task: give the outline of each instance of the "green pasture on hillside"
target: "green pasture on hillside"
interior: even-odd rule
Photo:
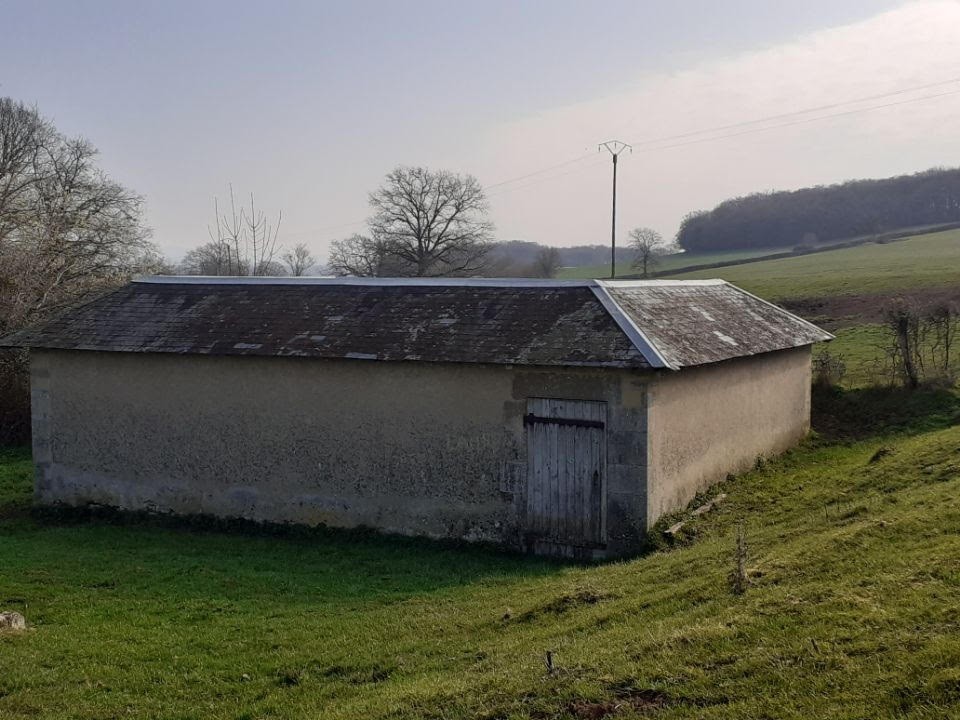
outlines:
[[[722,262],[734,261],[769,255],[783,250],[765,248],[767,249],[725,251],[710,253],[677,253],[660,258],[655,268],[656,272],[669,272],[676,269],[689,266]],[[556,276],[560,279],[577,279],[610,278],[610,267],[609,262],[605,264],[586,266],[562,268]],[[618,277],[637,273],[637,269],[628,262],[618,262],[617,267],[617,273]]]
[[[815,411],[820,437],[721,486],[728,499],[717,512],[697,519],[672,548],[654,533],[659,549],[634,560],[583,567],[414,540],[349,533],[235,533],[110,517],[86,519],[66,514],[39,515],[29,510],[32,468],[26,452],[6,452],[0,459],[0,605],[24,612],[32,627],[25,633],[0,635],[0,718],[328,718],[333,720],[503,718],[945,718],[960,709],[960,452],[960,403],[953,393],[897,394],[860,391],[818,397]],[[731,592],[735,527],[745,524],[750,586],[743,596]]]
[[[870,244],[801,256],[684,273],[672,276],[678,279],[721,278],[769,299],[784,299],[881,293],[960,284],[960,230],[950,230],[882,244]]]

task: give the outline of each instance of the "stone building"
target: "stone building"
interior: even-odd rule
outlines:
[[[708,485],[792,446],[809,431],[811,344],[831,338],[828,332],[723,281],[554,281],[469,279],[450,280],[155,277],[141,279],[47,324],[3,338],[0,345],[30,348],[36,496],[41,503],[104,504],[122,508],[335,526],[368,526],[389,532],[492,542],[523,550],[578,557],[629,555],[661,514],[681,508]]]

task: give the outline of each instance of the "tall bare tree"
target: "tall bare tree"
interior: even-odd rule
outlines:
[[[419,167],[398,167],[387,175],[383,185],[369,195],[369,202],[374,214],[368,219],[369,236],[355,236],[333,246],[329,265],[334,272],[355,274],[359,271],[370,274],[389,268],[392,273],[419,277],[471,275],[482,271],[491,243],[493,224],[487,220],[488,205],[483,188],[474,177]]]
[[[667,248],[660,233],[650,228],[640,227],[629,231],[629,246],[634,253],[633,267],[640,271],[641,277],[646,278],[650,277],[655,267],[659,262],[659,258]]]
[[[249,195],[249,206],[238,206],[232,184],[229,184],[229,206],[222,211],[218,198],[214,198],[214,225],[208,226],[209,242],[187,254],[182,265],[185,272],[191,272],[192,268],[199,266],[206,270],[201,274],[222,275],[260,276],[276,274],[282,267],[275,259],[279,250],[278,241],[279,230],[282,220],[282,211],[273,222],[256,205],[253,193]]]
[[[149,239],[150,234],[143,222],[143,198],[111,180],[95,165],[96,149],[86,140],[65,138],[36,109],[3,97],[0,101],[0,333],[18,327],[78,301],[102,287],[120,282],[130,274],[154,268],[160,260],[159,253]]]
[[[317,265],[317,261],[305,243],[299,243],[291,249],[284,252],[282,258],[291,276],[298,277],[306,275],[311,269]]]
[[[34,108],[7,98],[0,98],[0,334],[43,320],[65,308],[124,281],[132,274],[161,270],[163,262],[143,221],[143,198],[107,177],[96,165],[97,150],[87,140],[66,138]],[[0,391],[21,392],[26,385],[18,380],[26,370],[22,354],[6,355],[0,365]],[[0,436],[17,421],[23,426],[25,395],[0,397]]]

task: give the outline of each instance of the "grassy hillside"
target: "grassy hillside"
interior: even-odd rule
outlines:
[[[656,268],[657,272],[669,272],[675,269],[697,265],[740,260],[763,256],[782,251],[781,249],[760,249],[705,253],[680,253],[662,257]],[[556,276],[561,279],[579,279],[608,278],[610,273],[609,261],[607,264],[562,268]],[[621,262],[616,265],[618,277],[636,273],[636,269],[628,262]]]
[[[876,398],[863,393],[825,399],[817,414],[843,442],[823,438],[724,485],[729,498],[717,513],[698,520],[682,545],[627,562],[581,568],[407,540],[349,534],[262,536],[101,520],[75,523],[64,517],[37,518],[27,513],[31,468],[24,452],[0,457],[0,605],[25,612],[34,629],[19,635],[0,635],[0,717],[325,718],[766,718],[945,717],[960,704],[960,426],[936,430],[960,419],[960,405],[952,394]],[[745,519],[751,587],[740,597],[729,590],[736,522]],[[554,652],[552,673],[545,666],[545,652]]]
[[[802,256],[685,273],[674,276],[681,279],[711,278],[720,277],[770,299],[782,299],[886,292],[916,288],[960,284],[960,230],[951,230],[883,244],[871,244]]]

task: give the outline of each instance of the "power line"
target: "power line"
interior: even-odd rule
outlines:
[[[593,153],[589,153],[548,167],[519,176],[484,186],[485,191],[498,187],[520,181],[553,170],[565,167],[595,156]]]
[[[835,113],[757,128],[734,133],[695,139],[684,142],[649,148],[641,148],[637,152],[650,152],[676,148],[696,144],[735,137],[797,125],[806,124],[819,121],[913,103],[953,95],[960,94],[960,89],[951,91],[918,97],[900,101]]]
[[[508,193],[528,188],[546,182],[554,180],[578,173],[589,168],[606,164],[606,160],[595,160],[594,162],[588,163],[562,173],[555,174],[548,177],[538,179],[522,185],[511,187],[502,188],[494,192],[487,195],[487,197],[496,197]],[[596,157],[592,153],[590,157]]]
[[[704,129],[635,142],[635,146],[646,145],[685,138],[768,122],[798,115],[803,115],[853,104],[892,97],[903,94],[960,82],[960,76],[946,80],[907,87],[874,95],[860,97],[763,117]],[[488,190],[524,180],[589,159],[594,154],[588,153],[547,167],[484,186]]]
[[[828,110],[847,105],[892,97],[903,94],[960,82],[960,76],[952,79],[921,85],[908,87],[875,95],[862,97],[768,116],[750,120],[741,121],[725,125],[651,139],[634,143],[634,145],[645,145],[685,138],[778,120],[797,115],[801,115]]]
[[[808,118],[803,118],[789,122],[722,135],[717,135],[651,148],[638,148],[636,152],[649,152],[668,149],[718,140],[795,125],[812,123],[818,121],[922,101],[960,93],[960,89],[905,100]],[[756,124],[774,119],[810,113],[824,108],[835,107],[866,101],[866,97],[792,112],[759,119],[741,122],[695,132],[636,142],[635,145],[646,145],[671,139],[678,139],[720,130]],[[586,169],[600,163],[589,163],[569,171],[527,183],[514,188],[502,189],[489,195],[493,197],[516,190],[520,190],[537,185],[541,182],[557,179]],[[592,153],[521,177],[527,178],[592,157]],[[915,87],[871,97],[877,98],[892,96],[919,89]],[[960,82],[960,78],[952,80],[917,87],[941,86],[953,82]],[[495,185],[502,186],[511,181],[504,181]]]

